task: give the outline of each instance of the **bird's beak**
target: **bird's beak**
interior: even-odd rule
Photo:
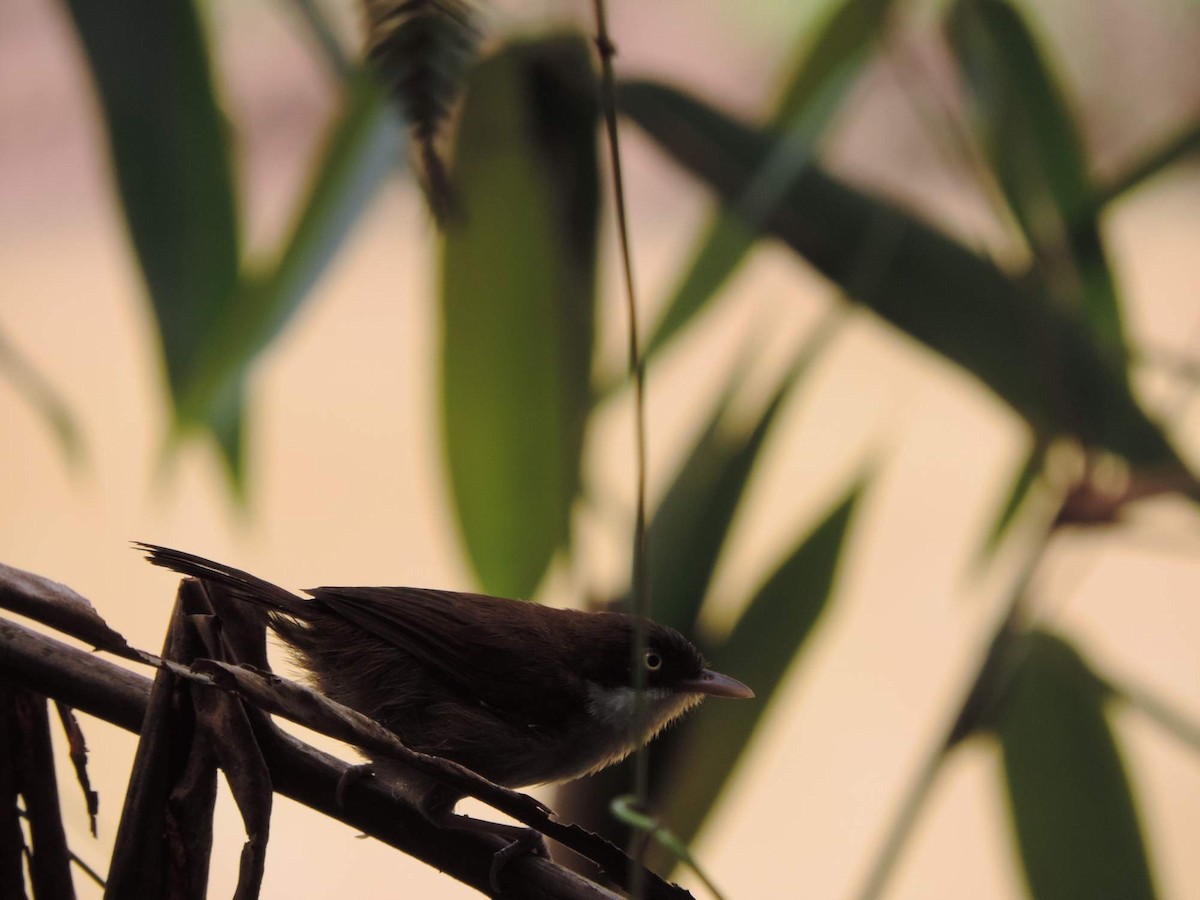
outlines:
[[[755,697],[754,692],[746,685],[735,679],[708,669],[704,669],[697,678],[680,682],[674,687],[677,692],[698,693],[713,696],[737,699],[750,699]]]

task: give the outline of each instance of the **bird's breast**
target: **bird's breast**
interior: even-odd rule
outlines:
[[[565,777],[572,778],[589,774],[619,761],[649,741],[668,724],[694,706],[702,699],[699,695],[676,693],[664,688],[648,688],[645,692],[644,720],[635,731],[636,693],[630,686],[608,687],[589,682],[587,690],[586,715],[588,733],[586,743],[577,755],[578,771]]]

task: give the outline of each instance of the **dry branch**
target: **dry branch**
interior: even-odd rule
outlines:
[[[336,802],[337,785],[350,765],[279,731],[260,739],[275,791],[400,850],[487,894],[491,856],[505,844],[500,838],[468,831],[438,829],[407,805],[371,781],[361,782],[347,797],[345,808]],[[42,685],[41,679],[51,672],[53,685],[74,708],[139,733],[151,691],[151,681],[83,651],[0,617],[0,677],[28,686]],[[535,900],[612,900],[619,896],[557,865],[531,855],[512,860],[501,875],[513,894]],[[131,708],[141,711],[130,717]]]
[[[137,658],[136,652],[131,649],[122,635],[110,628],[88,600],[70,588],[41,576],[5,565],[0,562],[0,606],[79,639],[97,648],[128,658]]]
[[[224,774],[242,817],[247,839],[242,851],[235,900],[253,900],[258,897],[264,872],[266,851],[273,800],[271,778],[248,713],[241,702],[225,692],[198,685],[192,691],[195,722],[216,755],[217,763]],[[189,615],[187,622],[199,638],[208,657],[224,658],[227,645],[222,639],[220,621],[210,612]],[[187,581],[180,588],[180,603],[194,606],[209,599],[198,582]],[[265,656],[265,633],[259,633],[255,650]]]
[[[212,840],[212,820],[217,784],[215,756],[209,742],[199,735],[189,694],[191,685],[163,667],[155,677],[130,777],[111,860],[106,897],[116,900],[156,897],[203,898],[206,892]],[[204,650],[190,629],[178,627],[187,620],[182,604],[177,602],[163,650],[164,658],[186,661]]]
[[[0,900],[25,900],[23,860],[26,849],[18,809],[19,790],[16,772],[16,754],[12,752],[0,753]],[[16,742],[15,725],[11,711],[12,701],[7,686],[0,682],[0,747],[14,747]]]
[[[403,851],[486,893],[492,856],[504,843],[493,835],[437,828],[373,780],[356,784],[342,807],[336,800],[337,785],[348,765],[281,732],[263,716],[246,720],[262,753],[269,785],[275,790]],[[382,740],[394,757],[410,754],[386,729],[344,707],[330,711],[324,698],[300,686],[245,667],[206,662],[192,671],[129,647],[78,594],[40,577],[0,566],[0,603],[118,655],[160,666],[160,675],[190,682],[193,691],[212,691],[218,680],[226,690],[236,684],[237,693],[282,715],[289,702],[302,704],[301,722],[314,728],[312,709],[323,708],[315,728],[366,747]],[[5,619],[0,619],[0,675],[127,729],[140,732],[150,701],[150,681],[122,668]],[[619,849],[580,828],[555,821],[547,809],[532,798],[496,786],[465,769],[439,758],[413,759],[415,767],[431,769],[543,833],[591,857],[615,879],[627,877],[627,858]],[[500,879],[511,894],[532,898],[614,898],[615,894],[557,865],[531,855],[513,860],[504,870]],[[689,893],[652,875],[648,898],[688,898]],[[261,801],[252,801],[244,811],[252,842],[259,831],[265,843]],[[262,772],[246,774],[243,796],[262,795]],[[261,872],[261,852],[246,850],[242,865]],[[214,637],[226,641],[215,629],[204,642],[210,656]],[[248,641],[240,642],[239,652],[254,645],[253,627]],[[193,615],[193,635],[206,628]],[[232,769],[233,758],[223,761]]]
[[[578,826],[557,821],[552,811],[530,796],[495,785],[465,767],[444,759],[415,752],[406,747],[389,731],[372,720],[305,687],[272,674],[211,660],[196,663],[195,672],[212,677],[217,684],[249,700],[257,707],[356,746],[395,759],[465,792],[588,858],[619,885],[628,888],[629,858],[611,842]],[[648,872],[645,896],[649,898],[690,898],[688,892]]]
[[[0,683],[0,716],[5,720],[3,745],[6,766],[4,794],[14,801],[9,809],[17,816],[16,794],[24,800],[24,814],[28,823],[31,845],[26,851],[30,883],[35,897],[50,897],[70,900],[75,896],[70,873],[70,855],[62,822],[52,750],[47,699],[30,689],[10,683]],[[19,889],[25,880],[19,870],[15,885]],[[10,860],[3,868],[11,869],[11,851]],[[11,828],[6,840],[11,840]]]

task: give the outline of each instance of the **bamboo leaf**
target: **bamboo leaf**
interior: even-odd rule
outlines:
[[[400,127],[385,105],[381,92],[368,75],[360,70],[346,81],[342,109],[330,129],[295,218],[275,261],[244,272],[238,287],[237,302],[217,324],[210,341],[205,343],[199,367],[180,402],[179,417],[183,426],[204,424],[213,431],[238,489],[242,489],[243,380],[261,351],[279,336],[307,300],[317,282],[389,172],[400,146]]]
[[[1139,186],[1168,168],[1200,151],[1200,120],[1194,120],[1170,135],[1160,139],[1135,162],[1131,164],[1102,189],[1097,198],[1097,205],[1104,206]]]
[[[257,275],[267,300],[257,317],[261,322],[256,348],[261,348],[276,337],[301,305],[387,177],[402,145],[399,123],[386,108],[379,88],[359,69],[347,81],[341,112],[330,130],[311,177],[307,192],[274,268]]]
[[[732,673],[755,689],[756,699],[747,702],[705,705],[683,723],[677,749],[662,777],[667,781],[660,800],[664,818],[683,842],[691,842],[716,804],[761,721],[769,711],[774,694],[797,658],[830,600],[853,515],[865,483],[857,482],[817,527],[801,541],[757,591],[731,633],[712,654],[715,669]]]
[[[291,0],[291,5],[305,25],[311,40],[320,53],[329,69],[340,79],[347,79],[355,72],[355,66],[342,44],[331,22],[321,7],[321,0]]]
[[[119,1],[67,0],[99,93],[122,204],[158,324],[172,397],[178,402],[203,362],[204,349],[214,330],[235,302],[239,252],[233,176],[225,138],[225,125],[211,81],[205,37],[191,0],[125,0]]]
[[[705,645],[704,636],[697,633],[697,615],[763,444],[786,397],[824,347],[837,334],[846,317],[837,311],[831,313],[813,334],[752,423],[734,425],[728,420],[745,373],[744,364],[737,367],[714,405],[714,409],[649,522],[649,572],[653,619],[681,630],[699,645]],[[626,791],[634,778],[632,758],[560,789],[558,801],[562,815],[622,845],[631,837],[610,814],[609,800]],[[683,731],[675,728],[662,735],[648,747],[652,786],[662,785],[672,769]]]
[[[508,45],[477,67],[469,79],[456,145],[451,184],[463,212],[448,223],[442,257],[442,415],[449,474],[464,542],[481,584],[492,594],[531,596],[553,555],[568,540],[570,508],[579,488],[584,427],[590,402],[598,206],[597,95],[588,47],[582,38],[560,37]]]
[[[1070,106],[1047,61],[1018,11],[1006,0],[958,0],[949,19],[952,42],[968,82],[979,133],[1009,203],[1038,261],[1038,270],[1055,300],[1081,311],[1104,351],[1121,360],[1125,354],[1125,342],[1117,290],[1101,238],[1094,189],[1088,176],[1089,166]]]
[[[884,319],[974,375],[1026,419],[1040,436],[1068,433],[1087,445],[1108,448],[1138,465],[1183,468],[1170,443],[1134,400],[1123,368],[1099,349],[1084,325],[976,255],[899,208],[854,189],[809,166],[765,226],[849,294]],[[728,202],[737,200],[776,142],[774,133],[744,126],[699,101],[663,85],[641,82],[623,86],[623,111]]]
[[[223,394],[213,402],[209,410],[207,424],[219,452],[225,464],[233,494],[233,499],[244,506],[248,498],[246,476],[246,420],[244,383],[232,382]]]
[[[655,619],[692,636],[696,631],[696,621],[731,526],[763,446],[786,397],[834,333],[841,317],[820,330],[810,341],[776,389],[751,427],[739,430],[729,427],[729,414],[740,380],[740,373],[735,374],[717,402],[708,421],[649,522],[649,566],[650,592]]]
[[[1036,486],[1044,464],[1044,448],[1035,447],[1025,459],[1016,471],[1010,483],[1009,491],[1004,504],[988,532],[980,552],[981,558],[987,558],[995,551],[1015,520],[1025,501]]]
[[[740,213],[722,212],[711,222],[647,346],[647,358],[658,350],[703,308],[742,261],[756,239],[760,225],[815,156],[819,141],[865,64],[884,25],[892,0],[845,0],[815,30],[815,37],[806,30],[803,48],[798,55],[801,61],[785,87],[771,121],[783,136],[737,203]]]
[[[0,373],[10,384],[43,418],[52,431],[69,462],[77,464],[82,461],[84,454],[83,442],[75,419],[69,407],[58,392],[25,355],[11,341],[4,332],[0,330]]]
[[[998,722],[1010,810],[1029,888],[1035,900],[1151,900],[1155,892],[1131,788],[1117,746],[1104,713],[1105,690],[1075,649],[1063,640],[1042,632],[1027,636],[1026,654]]]

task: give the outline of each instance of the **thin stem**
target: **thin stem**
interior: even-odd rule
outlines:
[[[617,798],[612,801],[611,808],[615,816],[631,828],[645,833],[686,865],[691,868],[715,900],[725,900],[725,897],[689,851],[686,844],[656,818],[639,811],[633,806],[633,797],[627,796]]]
[[[633,611],[637,615],[631,661],[634,677],[635,699],[633,725],[639,735],[646,717],[644,656],[646,636],[643,618],[650,613],[647,564],[646,501],[646,455],[645,372],[641,354],[637,314],[638,306],[634,279],[619,141],[613,59],[616,51],[608,30],[605,0],[593,0],[596,28],[596,43],[601,66],[601,100],[605,119],[613,181],[613,191],[627,307],[629,369],[634,382],[635,410],[636,503],[631,590]],[[648,794],[649,758],[640,748],[634,758],[634,795],[636,804],[644,808]],[[646,843],[639,842],[634,850],[631,874],[631,896],[637,899],[644,894],[643,858]]]
[[[106,887],[106,883],[102,876],[81,859],[76,853],[70,851],[70,859],[86,876],[98,886],[102,888]]]
[[[103,877],[76,854],[68,848],[68,852],[69,860],[80,869],[97,885],[102,888],[106,888],[106,883]],[[27,811],[18,807],[17,812],[19,817],[28,820],[29,817]]]

